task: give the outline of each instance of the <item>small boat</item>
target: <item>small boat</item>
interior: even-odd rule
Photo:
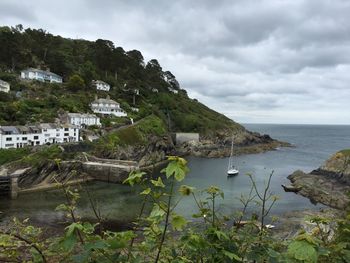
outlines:
[[[232,137],[231,150],[231,151],[229,159],[228,168],[227,173],[229,177],[232,176],[239,174],[239,170],[235,168],[234,164],[233,163],[233,139]]]

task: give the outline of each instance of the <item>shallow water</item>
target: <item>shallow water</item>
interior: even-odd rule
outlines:
[[[228,179],[226,173],[228,158],[212,159],[188,157],[190,172],[183,183],[194,187],[199,190],[214,185],[219,187],[224,191],[225,199],[218,202],[221,212],[232,213],[241,207],[240,203],[237,198],[243,193],[247,193],[250,189],[251,184],[247,173],[253,174],[258,186],[261,189],[269,174],[274,171],[270,190],[280,198],[272,210],[272,214],[278,215],[287,211],[303,209],[319,209],[322,205],[315,206],[307,199],[293,193],[285,193],[280,184],[289,184],[287,176],[298,169],[308,172],[320,166],[324,160],[336,151],[346,148],[350,148],[350,126],[288,125],[246,124],[246,128],[250,130],[268,134],[274,138],[292,143],[295,147],[291,148],[284,148],[266,153],[240,156],[233,158],[240,171],[239,175]],[[65,220],[62,213],[54,211],[57,205],[66,202],[61,190],[54,191],[26,194],[20,195],[17,200],[9,200],[0,196],[0,209],[3,213],[0,218],[4,223],[14,216],[22,218],[30,217],[33,222],[44,225],[53,226]],[[101,182],[92,182],[86,186],[94,197],[103,217],[109,221],[117,222],[117,226],[130,221],[139,213],[141,198],[137,193],[138,189],[123,185],[110,184]],[[195,203],[191,197],[185,197],[179,205],[177,211],[189,217],[197,211]],[[93,218],[91,208],[84,190],[81,190],[82,196],[77,211],[85,218],[89,219]]]

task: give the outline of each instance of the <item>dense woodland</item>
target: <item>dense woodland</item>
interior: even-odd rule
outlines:
[[[107,96],[106,92],[98,92],[90,86],[91,80],[100,79],[110,84],[112,88],[108,95],[113,99],[117,100],[130,116],[137,120],[153,113],[162,118],[171,131],[188,131],[211,132],[218,129],[229,128],[242,128],[224,116],[212,110],[195,100],[188,98],[186,91],[181,88],[174,75],[169,71],[164,71],[156,59],[145,62],[142,53],[137,50],[126,51],[121,47],[116,47],[114,43],[108,40],[99,39],[93,42],[81,39],[69,39],[53,35],[41,29],[24,29],[21,24],[14,27],[0,27],[0,78],[11,83],[11,94],[0,93],[0,124],[24,124],[30,122],[49,122],[54,120],[60,110],[76,112],[89,112],[89,104],[96,95],[100,97]],[[22,81],[18,78],[20,71],[29,67],[47,69],[62,76],[64,80],[64,85]],[[140,108],[140,113],[132,113],[129,108],[133,106]],[[134,97],[134,89],[140,89],[140,95]],[[171,93],[169,89],[177,90],[178,94]],[[103,122],[108,126],[110,119]],[[152,89],[157,89],[159,93],[152,92]]]

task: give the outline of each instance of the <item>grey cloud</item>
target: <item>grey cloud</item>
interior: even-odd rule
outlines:
[[[350,76],[350,2],[341,0],[332,1],[328,0],[223,0],[219,1],[205,0],[188,0],[168,1],[154,0],[136,1],[96,0],[58,1],[50,3],[51,8],[47,9],[47,2],[43,0],[28,2],[17,0],[1,0],[0,5],[0,24],[6,24],[19,22],[27,26],[44,28],[55,34],[71,37],[79,37],[94,40],[98,38],[112,39],[117,46],[122,46],[126,49],[140,49],[146,59],[157,58],[164,69],[172,71],[191,96],[197,98],[217,110],[244,122],[318,122],[349,123],[350,109],[348,105]],[[327,116],[324,120],[320,115]]]
[[[32,10],[33,6],[33,5],[27,3],[21,2],[7,1],[9,2],[3,1],[5,2],[0,2],[0,17],[4,17],[14,19],[20,19],[23,21],[35,21],[36,17]]]

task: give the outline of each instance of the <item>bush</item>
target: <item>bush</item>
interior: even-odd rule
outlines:
[[[10,149],[0,149],[0,166],[7,163],[18,160],[30,154],[31,149],[28,146],[28,148]]]

